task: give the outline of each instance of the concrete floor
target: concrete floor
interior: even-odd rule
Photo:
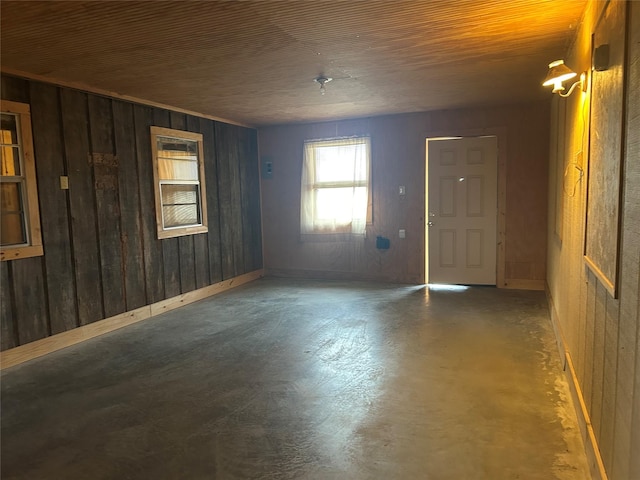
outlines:
[[[2,376],[1,479],[436,479],[523,479],[589,479],[577,424],[552,334],[543,293],[479,287],[454,290],[360,283],[265,279],[5,371]]]

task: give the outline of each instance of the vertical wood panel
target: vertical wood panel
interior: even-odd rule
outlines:
[[[115,150],[118,159],[118,188],[122,252],[122,261],[126,310],[133,310],[146,304],[145,276],[144,259],[142,247],[142,235],[140,205],[139,180],[136,159],[136,147],[133,108],[131,104],[118,101],[112,103],[113,113]]]
[[[74,281],[73,265],[69,229],[69,217],[67,203],[67,191],[60,188],[59,177],[66,174],[63,149],[58,91],[55,87],[33,82],[30,85],[33,136],[40,209],[40,216],[43,235],[45,275],[47,287],[46,293],[49,306],[49,321],[52,335],[78,327],[78,314],[76,306],[76,287]]]
[[[73,90],[61,89],[61,109],[65,152],[67,161],[69,181],[69,204],[72,226],[73,259],[77,290],[77,304],[80,326],[103,318],[102,293],[98,246],[97,224],[93,180],[93,174],[88,161],[89,147],[87,117],[88,119],[86,94]]]
[[[245,135],[241,144],[245,149],[245,170],[246,176],[243,186],[244,191],[248,192],[249,203],[245,211],[243,209],[243,217],[249,218],[249,224],[250,234],[244,238],[244,243],[250,246],[249,260],[245,259],[246,271],[251,271],[262,268],[261,216],[261,208],[259,163],[257,147],[257,131],[250,129],[244,129]]]
[[[595,315],[596,287],[597,281],[590,271],[587,272],[587,289],[586,301],[587,302],[585,336],[584,340],[585,346],[585,366],[584,370],[585,376],[583,380],[583,394],[588,411],[592,411],[593,374],[594,356]]]
[[[628,8],[627,39],[628,57],[626,65],[626,112],[621,112],[610,100],[594,91],[580,99],[574,94],[570,102],[561,102],[566,108],[566,123],[555,128],[565,148],[561,150],[568,162],[577,161],[584,167],[593,159],[581,158],[588,147],[584,129],[585,116],[589,119],[589,109],[617,113],[610,119],[614,124],[625,125],[621,207],[622,225],[619,274],[619,301],[606,292],[606,287],[589,271],[584,273],[583,257],[586,208],[586,187],[584,180],[578,186],[575,199],[565,195],[562,243],[549,242],[551,274],[548,282],[561,315],[568,349],[577,363],[581,389],[587,402],[587,409],[593,425],[598,448],[609,479],[634,480],[640,477],[640,376],[640,302],[640,188],[640,123],[640,5],[636,2],[615,2],[617,7]],[[565,58],[577,71],[587,69],[591,61],[592,36],[608,2],[589,2],[580,28],[576,34],[574,46]],[[605,148],[614,147],[615,139],[605,130],[595,132],[592,125],[591,138],[596,134]],[[621,34],[625,26],[621,20],[606,28]],[[606,167],[616,167],[614,159],[608,158]],[[564,179],[572,188],[574,178]],[[581,288],[577,298],[573,295],[576,288]],[[617,61],[616,69],[623,66]],[[586,277],[587,285],[582,282]]]
[[[181,294],[180,276],[179,249],[178,238],[166,238],[161,241],[162,247],[162,255],[164,274],[164,288],[166,298],[170,298]],[[171,128],[170,112],[155,108],[154,111],[154,125],[157,126]],[[152,207],[155,209],[155,199]]]
[[[238,200],[238,195],[233,196],[238,191],[234,182],[237,177],[234,173],[232,167],[237,165],[235,146],[235,138],[231,129],[228,125],[216,121],[215,126],[216,155],[218,178],[218,190],[220,214],[220,227],[222,274],[224,280],[236,275],[236,258],[235,239],[240,233],[236,231],[234,202]]]
[[[604,350],[603,380],[601,428],[601,452],[604,464],[609,472],[612,472],[613,462],[614,434],[615,419],[617,372],[618,338],[618,328],[619,316],[618,301],[608,296],[606,303],[606,308],[604,314],[605,327]]]
[[[114,144],[113,117],[110,99],[93,95],[89,95],[88,102],[91,154],[95,184],[96,210],[99,240],[100,261],[105,317],[109,317],[126,311],[124,284],[124,271],[121,240],[120,217],[119,180],[118,171],[119,157],[112,161],[114,154]]]
[[[43,261],[41,256],[13,261],[11,267],[13,284],[20,290],[16,292],[15,315],[19,343],[22,344],[31,342],[49,336],[49,329],[47,323],[47,311],[45,295],[45,285],[43,275]]]
[[[614,478],[640,478],[640,295],[640,164],[640,86],[640,2],[629,2],[628,56],[627,115],[626,138],[627,145],[624,169],[625,176],[624,185],[623,224],[624,228],[621,263],[620,330],[619,364],[620,378],[624,383],[618,392],[631,392],[629,407],[617,412],[621,424],[629,427],[629,436],[623,429],[618,436],[617,429],[614,458]],[[618,393],[618,399],[626,399],[627,395]],[[633,346],[634,331],[636,342]]]
[[[220,210],[217,161],[215,133],[215,122],[210,120],[199,118],[200,126],[200,130],[203,135],[205,166],[205,173],[207,184],[207,190],[206,194],[207,198],[208,216],[208,247],[209,269],[210,283],[222,282],[221,236],[220,223]]]
[[[193,235],[194,264],[195,284],[195,288],[201,288],[210,284],[208,247],[208,234],[201,234]],[[187,130],[193,132],[202,133],[199,118],[192,116],[187,116]],[[205,184],[208,191],[208,182],[205,165]],[[204,149],[205,140],[203,136],[203,151]],[[210,222],[207,217],[207,224]],[[208,225],[209,231],[211,226]],[[202,161],[206,161],[206,157]]]
[[[193,235],[187,235],[178,237],[178,248],[180,275],[180,284],[181,292],[184,293],[195,289],[195,271],[194,244]],[[171,128],[183,131],[187,131],[186,115],[178,112],[170,112],[170,122]]]
[[[232,277],[244,273],[244,252],[242,194],[241,189],[240,166],[241,158],[240,141],[240,131],[241,127],[230,125],[225,125],[229,138],[228,146],[229,174],[228,180],[229,180],[231,196],[231,215],[229,227],[232,233],[232,245],[234,262],[233,267]]]
[[[45,250],[44,257],[2,263],[0,273],[1,348],[6,349],[64,331],[223,280],[221,222],[225,233],[225,251],[228,257],[224,278],[231,278],[248,270],[255,270],[261,263],[260,212],[256,132],[203,119],[157,108],[145,107],[78,91],[2,76],[3,97],[16,101],[32,101],[32,116]],[[151,124],[203,133],[207,192],[209,233],[161,241],[157,239],[150,134]],[[221,220],[220,186],[226,192],[225,221]],[[69,190],[60,189],[59,177],[66,173],[69,179]],[[219,178],[216,149],[221,152],[223,175]],[[216,145],[216,128],[220,128],[222,143]]]
[[[195,290],[196,286],[195,263],[194,250],[194,235],[183,236],[178,237],[180,276],[181,293],[185,293],[189,291]]]
[[[252,194],[250,185],[252,164],[251,151],[248,129],[239,129],[239,139],[238,143],[239,149],[238,165],[239,169],[240,189],[240,198],[239,198],[241,214],[242,224],[243,247],[241,268],[243,273],[253,270],[253,224],[251,216],[251,208],[252,204],[251,199]]]
[[[155,198],[153,180],[153,165],[151,153],[150,127],[153,123],[153,112],[151,108],[135,105],[133,110],[134,116],[135,142],[138,178],[142,241],[144,261],[144,275],[146,288],[147,304],[155,303],[166,298],[164,290],[164,276],[161,241],[157,237],[155,209]]]
[[[13,288],[13,282],[10,280],[9,269],[10,262],[0,262],[0,350],[4,350],[18,346],[18,341],[15,322],[15,315],[13,309],[13,302],[11,293]]]
[[[594,333],[594,350],[593,377],[591,399],[591,419],[596,436],[600,437],[602,424],[602,410],[604,379],[605,332],[605,314],[608,291],[594,278],[596,285],[596,299],[594,320],[595,324]]]

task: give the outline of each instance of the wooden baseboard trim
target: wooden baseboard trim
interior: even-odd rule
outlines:
[[[505,279],[504,285],[501,287],[507,289],[536,290],[543,291],[545,290],[545,280],[512,279]]]
[[[608,476],[605,469],[599,449],[596,438],[582,393],[569,352],[566,352],[566,362],[567,368],[565,372],[569,380],[569,385],[580,427],[591,474],[593,480],[608,480]]]
[[[608,480],[608,476],[605,469],[600,452],[595,434],[577,375],[560,326],[556,309],[552,297],[548,288],[545,288],[549,306],[550,316],[556,339],[559,350],[564,363],[564,370],[567,377],[570,390],[583,442],[592,480]]]
[[[252,272],[174,297],[102,320],[4,351],[0,353],[0,371],[8,368],[113,331],[167,312],[183,306],[229,290],[258,279],[264,276],[264,270],[260,269]]]

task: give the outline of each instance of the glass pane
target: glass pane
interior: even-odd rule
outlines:
[[[3,146],[0,147],[1,159],[1,175],[6,176],[21,176],[20,166],[19,147],[9,147]]]
[[[198,181],[198,165],[197,161],[186,161],[169,159],[158,156],[158,172],[160,180],[183,180]]]
[[[348,224],[355,220],[366,219],[367,195],[367,191],[366,187],[360,187],[356,188],[330,188],[318,189],[316,192],[316,221],[323,222],[333,221],[337,224]]]
[[[168,185],[164,184],[161,185],[162,201],[163,205],[176,204],[198,204],[198,185]]]
[[[361,181],[366,180],[367,174],[367,169],[366,144],[319,147],[315,147],[316,176],[316,182],[357,181]]]
[[[163,205],[163,210],[164,228],[196,225],[200,224],[198,208],[197,204],[191,205]]]
[[[0,193],[1,219],[0,241],[2,245],[10,245],[23,244],[27,243],[25,220],[24,213],[22,207],[20,188],[22,186],[18,183],[2,183]]]
[[[199,185],[170,185],[162,184],[161,191],[164,227],[166,228],[201,224],[199,209]]]
[[[162,151],[167,151],[172,153],[168,156],[179,155],[185,157],[189,157],[189,156],[197,158],[198,150],[198,144],[196,141],[181,139],[158,136],[157,139],[157,148],[159,156]]]
[[[10,114],[6,113],[1,113],[0,130],[0,143],[7,145],[18,145],[17,123],[17,119],[15,115]]]

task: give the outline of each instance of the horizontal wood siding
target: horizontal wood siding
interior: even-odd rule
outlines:
[[[222,251],[226,256],[224,275],[225,280],[262,268],[260,226],[260,195],[258,177],[257,139],[255,130],[220,123],[216,121],[9,76],[2,76],[2,99],[30,103],[45,256],[4,262],[0,266],[1,349],[5,350],[181,295],[220,282],[223,278]],[[209,233],[157,240],[150,132],[152,125],[203,133]],[[59,176],[69,176],[69,190],[61,190]],[[219,190],[224,191],[224,203],[219,202]],[[222,141],[216,141],[216,132],[220,133]],[[219,172],[217,159],[221,159],[222,167]]]

